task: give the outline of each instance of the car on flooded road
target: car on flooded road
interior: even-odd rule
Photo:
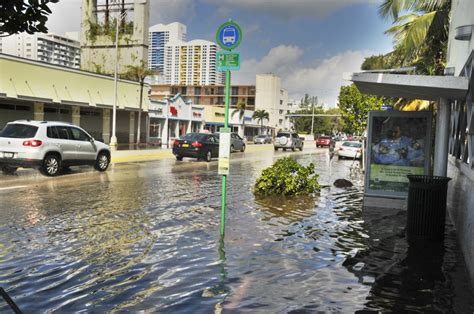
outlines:
[[[246,148],[246,145],[244,139],[240,137],[237,133],[231,133],[231,137],[230,150],[231,154],[233,152],[241,151],[239,152],[244,152]],[[219,139],[220,134],[217,132],[216,133],[212,133]]]
[[[360,159],[362,155],[362,143],[357,141],[345,141],[340,147],[338,151],[338,159],[348,158],[355,159]]]
[[[293,152],[294,151],[298,148],[301,152],[303,149],[304,144],[302,138],[297,135],[299,134],[290,132],[280,131],[282,132],[278,132],[274,142],[274,150],[276,151],[280,148],[281,148],[285,151],[290,148]]]
[[[188,133],[179,138],[174,140],[173,145],[172,151],[175,156],[176,160],[182,161],[184,157],[196,158],[199,160],[204,160],[210,162],[213,157],[218,157],[219,151],[219,141],[218,137],[214,134],[204,133]]]
[[[334,146],[334,140],[329,136],[319,136],[316,141],[316,147],[329,147]]]
[[[38,168],[45,176],[55,176],[59,174],[62,168],[66,168],[71,166],[90,165],[99,171],[104,171],[108,168],[111,158],[111,153],[108,145],[96,140],[80,127],[68,123],[58,122],[23,120],[17,120],[19,121],[9,122],[0,133],[0,167],[3,173],[8,174],[13,174],[19,167],[30,168]]]
[[[269,135],[259,135],[254,138],[254,144],[271,144],[272,142],[272,137]]]

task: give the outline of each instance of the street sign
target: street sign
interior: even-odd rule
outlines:
[[[238,52],[218,51],[217,54],[217,70],[220,71],[235,70],[239,70],[240,68],[240,53]]]
[[[218,170],[218,174],[221,175],[229,175],[230,158],[230,154],[231,138],[230,128],[220,128],[219,141],[219,149]]]
[[[240,44],[242,37],[242,32],[240,26],[236,23],[231,20],[221,25],[218,29],[216,33],[216,39],[217,43],[222,49],[227,50],[231,50],[237,48]]]

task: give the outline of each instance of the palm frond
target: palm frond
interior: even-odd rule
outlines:
[[[381,16],[385,18],[390,18],[394,20],[398,19],[400,13],[406,10],[411,10],[416,8],[420,0],[385,0],[379,7],[378,11]]]

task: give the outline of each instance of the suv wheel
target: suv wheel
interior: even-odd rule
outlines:
[[[294,144],[291,148],[291,149],[294,153],[295,150],[295,148]]]
[[[19,167],[8,166],[4,166],[0,169],[2,170],[3,174],[8,175],[13,175],[15,173],[18,168]]]
[[[303,145],[305,144],[302,143],[299,149],[301,152],[303,149]]]
[[[274,151],[278,151],[278,147],[274,147]]]
[[[103,172],[103,171],[107,170],[108,167],[110,163],[110,158],[108,154],[104,152],[100,152],[96,160],[95,166],[94,168],[99,171]]]
[[[210,162],[212,158],[212,154],[210,150],[206,152],[205,159],[206,162]]]
[[[61,160],[59,156],[55,154],[49,154],[44,158],[43,163],[40,169],[40,170],[44,175],[49,176],[56,176],[61,168]]]
[[[183,160],[183,156],[177,155],[175,156],[177,161],[182,161]]]
[[[245,144],[244,146],[243,144],[242,147],[240,151],[240,152],[244,152],[246,148]]]

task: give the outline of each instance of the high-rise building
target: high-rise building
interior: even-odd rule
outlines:
[[[164,69],[165,77],[165,84],[174,85],[220,85],[224,84],[224,76],[222,72],[217,71],[216,64],[217,45],[213,42],[202,40],[194,40],[187,42],[177,40],[171,41],[165,45],[165,65]]]
[[[48,34],[39,33],[33,34],[21,33],[0,38],[0,52],[6,54],[45,62],[53,64],[75,68],[80,68],[80,42],[71,38],[50,33]]]
[[[264,110],[269,113],[269,121],[268,126],[277,131],[280,129],[287,129],[291,126],[287,116],[286,115],[288,111],[288,92],[281,87],[281,78],[273,74],[257,74],[256,79],[256,89],[255,110]]]
[[[165,55],[164,51],[165,49],[165,45],[170,41],[186,41],[186,35],[187,29],[185,25],[177,22],[167,24],[158,24],[153,26],[149,28],[149,40],[148,61],[148,65],[149,69],[156,70],[158,73],[158,75],[164,75],[164,63]]]

